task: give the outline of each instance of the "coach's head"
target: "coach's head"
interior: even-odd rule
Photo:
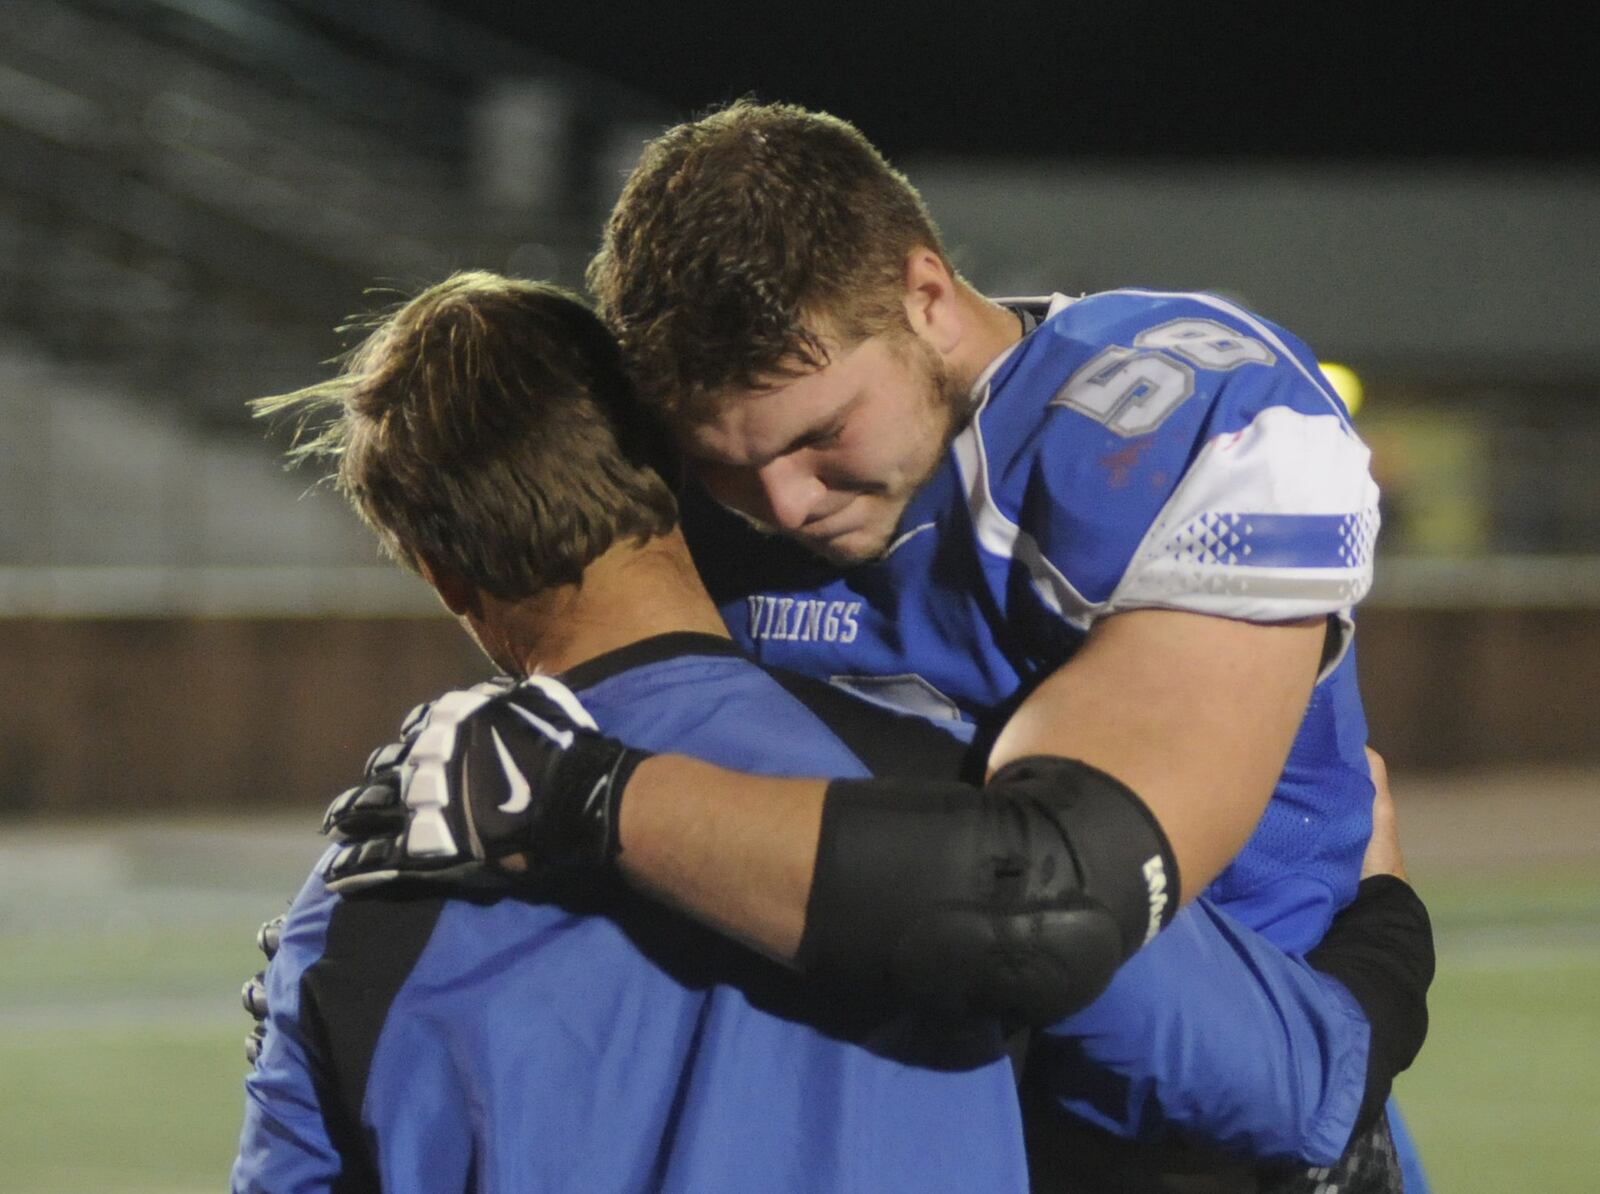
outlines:
[[[559,287],[476,272],[461,273],[421,293],[378,322],[332,380],[296,393],[258,401],[258,413],[296,412],[302,428],[331,414],[310,437],[302,435],[291,456],[326,456],[336,461],[336,483],[394,559],[422,574],[495,662],[510,672],[523,671],[523,652],[506,641],[519,619],[538,614],[537,603],[581,582],[587,570],[614,548],[638,545],[673,531],[678,517],[674,498],[652,464],[654,447],[644,420],[627,418],[632,401],[613,337],[581,299]]]

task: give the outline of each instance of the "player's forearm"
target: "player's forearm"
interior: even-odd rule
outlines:
[[[732,771],[683,756],[663,755],[646,760],[635,772],[621,806],[619,866],[631,883],[710,927],[784,963],[792,964],[804,931],[827,780],[762,777]]]
[[[999,773],[983,790],[957,781],[872,779],[800,780],[749,776],[681,757],[663,756],[640,763],[620,803],[620,868],[632,883],[711,927],[854,993],[961,1015],[1001,1016],[1017,1023],[1048,1023],[1093,1000],[1119,965],[1171,917],[1168,893],[1180,880],[1159,828],[1136,797],[1109,777],[1078,764],[1052,759],[1026,760]]]

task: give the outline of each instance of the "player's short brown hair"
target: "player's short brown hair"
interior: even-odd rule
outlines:
[[[918,193],[849,122],[789,105],[740,102],[672,128],[648,144],[609,218],[601,248],[589,267],[588,280],[602,315],[618,335],[641,399],[662,413],[693,418],[712,415],[725,392],[817,368],[828,362],[825,338],[846,345],[905,324],[903,297],[907,255],[919,246],[944,254],[939,234]]]
[[[294,413],[300,421],[291,457],[330,457],[338,462],[334,481],[394,558],[415,569],[423,561],[504,599],[517,600],[556,584],[579,582],[585,566],[626,536],[642,541],[673,529],[678,519],[674,498],[654,466],[659,448],[642,411],[634,404],[614,339],[589,307],[574,294],[552,285],[469,271],[427,289],[378,321],[331,381],[253,404],[259,414]]]

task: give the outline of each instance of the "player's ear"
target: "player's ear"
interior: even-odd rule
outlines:
[[[919,246],[906,255],[904,300],[907,320],[912,331],[943,356],[951,354],[961,342],[965,326],[958,298],[956,280],[950,268],[941,255],[930,248]]]
[[[479,595],[475,586],[454,572],[434,565],[419,555],[416,560],[417,570],[423,578],[435,591],[451,614],[460,617],[467,615],[481,616]]]

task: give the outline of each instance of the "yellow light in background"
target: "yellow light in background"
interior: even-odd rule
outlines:
[[[1364,394],[1364,387],[1358,375],[1350,368],[1344,365],[1330,362],[1319,362],[1319,368],[1352,415],[1356,414],[1362,406]]]

